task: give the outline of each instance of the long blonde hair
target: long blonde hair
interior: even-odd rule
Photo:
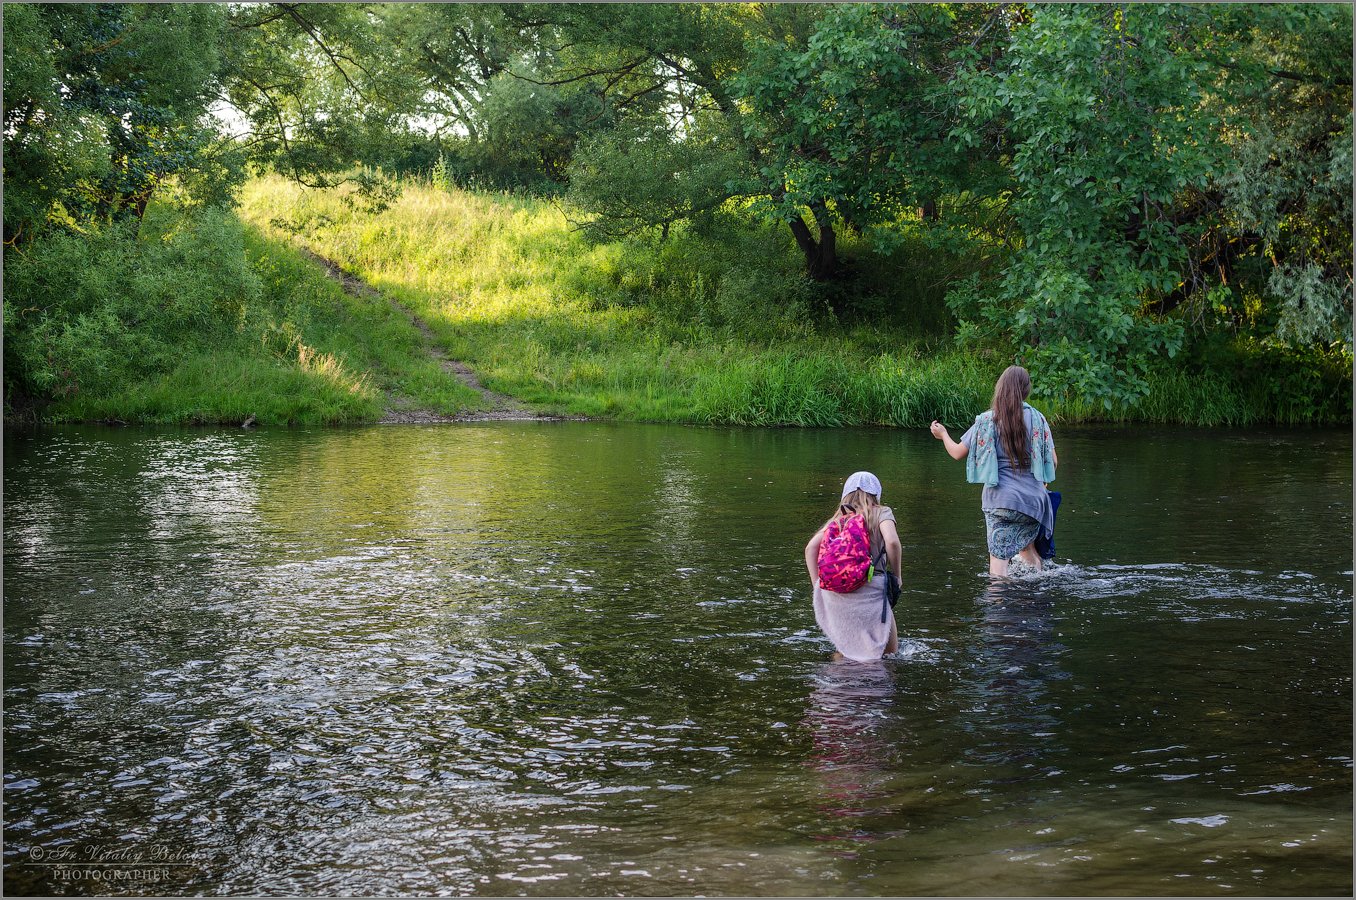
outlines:
[[[830,522],[855,514],[862,514],[866,522],[868,534],[872,536],[874,543],[879,531],[879,525],[881,518],[881,505],[877,496],[858,488],[842,498],[839,507],[831,517],[825,522],[826,527]]]

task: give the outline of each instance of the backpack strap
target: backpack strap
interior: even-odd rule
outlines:
[[[881,553],[879,559],[882,564],[878,570],[883,574],[886,580],[886,584],[883,590],[883,603],[881,615],[881,624],[885,624],[887,620],[887,612],[889,608],[889,581],[892,574],[889,569],[888,557],[882,541]]]
[[[895,599],[891,599],[892,585],[898,583],[888,563],[888,555],[882,546],[880,558],[882,565],[879,571],[883,573],[886,581],[883,591],[883,603],[880,623],[884,624],[887,620],[887,610],[892,609],[898,597],[898,593],[895,594]]]

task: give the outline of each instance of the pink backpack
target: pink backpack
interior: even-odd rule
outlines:
[[[870,579],[873,567],[870,551],[870,541],[864,516],[859,513],[834,519],[828,525],[819,548],[817,561],[821,589],[838,593],[850,593],[858,589]]]

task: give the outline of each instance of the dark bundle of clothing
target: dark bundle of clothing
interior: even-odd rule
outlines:
[[[1055,547],[1053,527],[1049,535],[1042,534],[1038,536],[1035,542],[1035,549],[1043,560],[1052,560],[1055,556]],[[1052,522],[1057,512],[1061,499],[1061,492],[1049,491],[1052,515]]]

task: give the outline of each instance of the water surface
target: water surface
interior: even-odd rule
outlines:
[[[738,430],[584,423],[488,423],[328,430],[58,429],[5,437],[4,596],[5,885],[7,893],[644,895],[1349,894],[1352,889],[1352,447],[1349,433],[1060,429],[1059,570],[1040,578],[989,583],[977,489],[923,430]],[[843,476],[862,467],[879,474],[905,547],[900,655],[877,664],[835,663],[813,620],[801,547],[834,505]],[[49,860],[94,845],[175,853],[154,884],[65,879]]]

